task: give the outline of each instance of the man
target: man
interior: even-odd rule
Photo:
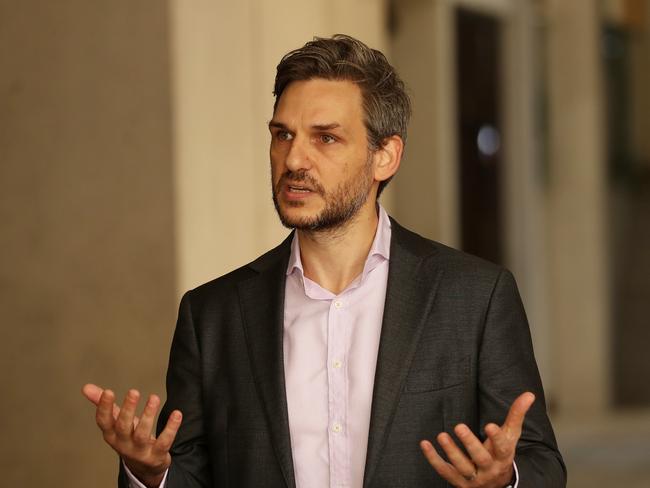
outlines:
[[[120,486],[208,487],[410,487],[435,486],[481,487],[529,486],[564,487],[566,473],[547,416],[525,316],[512,275],[501,268],[427,240],[397,225],[375,201],[400,166],[411,106],[402,82],[382,54],[352,38],[342,35],[315,40],[283,57],[276,72],[274,117],[269,121],[273,200],[283,225],[296,230],[279,246],[243,267],[187,293],[182,300],[172,347],[167,380],[168,399],[160,415],[157,438],[150,433],[161,400],[151,395],[139,420],[135,415],[140,394],[132,389],[119,408],[111,391],[87,384],[83,393],[97,405],[97,421],[107,443],[121,455]]]

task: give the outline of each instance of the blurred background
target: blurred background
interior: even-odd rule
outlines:
[[[178,300],[182,292],[243,264],[279,242],[288,233],[277,222],[270,198],[267,122],[271,117],[274,68],[282,55],[317,35],[350,34],[385,52],[407,82],[415,107],[403,168],[381,200],[398,221],[424,235],[506,265],[515,273],[527,310],[550,411],[569,470],[569,487],[650,487],[650,120],[650,0],[236,0],[61,0],[0,0],[0,303],[3,313],[0,340],[0,469],[6,486],[113,487],[118,459],[102,441],[92,409],[78,392],[86,381],[111,387],[122,396],[128,387],[164,394],[164,376]]]

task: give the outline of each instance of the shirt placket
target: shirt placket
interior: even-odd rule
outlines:
[[[328,368],[328,395],[329,417],[328,433],[330,465],[330,488],[350,487],[349,472],[349,439],[347,417],[348,410],[346,349],[347,334],[345,321],[347,300],[345,294],[335,298],[331,301],[328,319],[328,344],[327,348]]]

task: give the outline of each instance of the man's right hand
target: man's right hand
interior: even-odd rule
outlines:
[[[121,408],[115,404],[115,395],[112,391],[103,389],[93,384],[86,384],[81,390],[86,398],[96,405],[96,421],[103,434],[104,439],[120,456],[131,472],[144,484],[149,487],[158,487],[171,463],[171,456],[169,452],[182,420],[182,413],[175,409],[171,414],[164,429],[157,438],[152,434],[155,419],[161,401],[157,395],[150,395],[140,419],[135,414],[140,397],[138,390],[129,390]]]

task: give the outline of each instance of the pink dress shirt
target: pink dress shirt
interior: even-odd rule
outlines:
[[[344,291],[337,295],[325,289],[304,276],[300,255],[298,234],[294,236],[287,274],[285,294],[283,346],[288,413],[294,468],[297,488],[361,488],[363,483],[374,379],[386,291],[391,232],[389,219],[384,209],[380,207],[378,228],[362,272]]]

